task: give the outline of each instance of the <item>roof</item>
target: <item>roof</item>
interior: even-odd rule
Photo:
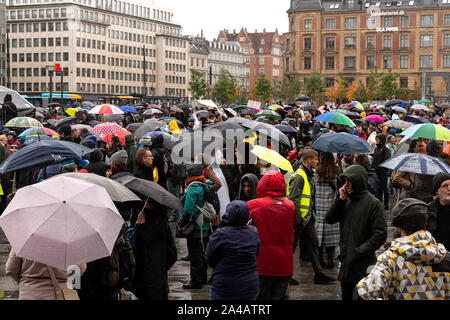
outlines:
[[[301,10],[321,9],[322,9],[322,2],[319,0],[291,0],[291,6],[289,10],[296,10],[294,11]]]
[[[253,48],[255,53],[260,53],[259,49],[262,48],[264,49],[264,54],[271,54],[272,48],[272,43],[275,32],[267,32],[265,33],[248,33],[248,35],[251,40]],[[260,43],[263,38],[264,40],[264,44]]]

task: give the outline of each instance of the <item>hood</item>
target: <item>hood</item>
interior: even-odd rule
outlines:
[[[269,196],[276,197],[285,197],[286,193],[286,184],[283,175],[279,172],[271,170],[266,173],[261,179],[258,184],[257,189],[257,198],[261,198]]]
[[[241,192],[243,192],[243,182],[246,177],[249,180],[253,199],[256,199],[256,193],[258,182],[259,181],[256,175],[255,175],[251,173],[247,173],[242,177],[240,181],[240,185],[238,195],[239,198],[241,198]]]
[[[103,152],[99,149],[93,149],[95,150],[88,154],[90,155],[89,159],[91,163],[98,162],[102,161]]]
[[[127,148],[131,146],[135,143],[135,139],[134,135],[130,134],[130,135],[125,136],[125,140],[126,146]]]
[[[164,139],[162,135],[157,135],[153,137],[152,138],[152,144],[153,148],[159,148],[163,147],[163,145]]]
[[[86,139],[91,140],[93,142],[95,147],[97,146],[97,139],[94,135],[90,135],[86,137]]]
[[[243,226],[248,224],[250,212],[249,214],[249,207],[247,203],[239,200],[235,200],[227,205],[226,209],[226,213],[222,217],[222,224],[225,226]]]
[[[438,244],[428,231],[420,230],[410,235],[395,239],[391,245],[391,250],[395,253],[404,257],[406,260],[415,264],[436,264],[441,262],[446,257],[446,249],[443,244]]]
[[[341,176],[341,180],[342,179],[347,176],[352,183],[352,186],[353,192],[350,196],[350,200],[351,199],[353,195],[360,195],[368,192],[368,176],[367,172],[365,168],[359,165],[353,165],[349,167],[348,167]]]
[[[313,136],[311,137],[315,140],[317,136],[320,132],[321,128],[320,124],[316,122],[317,123],[314,123],[311,135]]]
[[[383,134],[379,134],[375,137],[379,139],[380,139],[381,143],[384,145],[386,142],[386,136]]]

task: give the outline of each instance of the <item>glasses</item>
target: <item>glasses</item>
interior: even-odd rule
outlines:
[[[450,183],[445,184],[441,185],[440,189],[448,189],[450,187]]]

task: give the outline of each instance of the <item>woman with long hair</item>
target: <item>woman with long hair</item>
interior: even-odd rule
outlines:
[[[335,246],[339,245],[340,235],[339,224],[330,225],[325,223],[325,217],[328,210],[332,204],[337,188],[337,177],[339,170],[339,168],[332,153],[320,152],[319,155],[319,162],[316,170],[315,179],[315,205],[317,218],[316,225],[316,231],[319,242],[319,252],[322,264],[330,269],[334,267]],[[324,248],[327,254],[327,264],[323,260],[323,254]]]

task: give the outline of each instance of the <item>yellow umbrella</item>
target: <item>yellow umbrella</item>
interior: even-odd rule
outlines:
[[[169,127],[171,128],[172,133],[174,133],[180,135],[181,135],[181,130],[180,130],[178,125],[176,121],[174,120],[169,123]]]
[[[80,110],[78,110],[74,108],[69,108],[64,111],[70,116],[75,116],[75,114]]]
[[[250,151],[254,154],[259,158],[276,166],[285,171],[294,172],[294,171],[290,162],[285,158],[275,151],[261,146],[255,145],[254,145],[252,150]]]

